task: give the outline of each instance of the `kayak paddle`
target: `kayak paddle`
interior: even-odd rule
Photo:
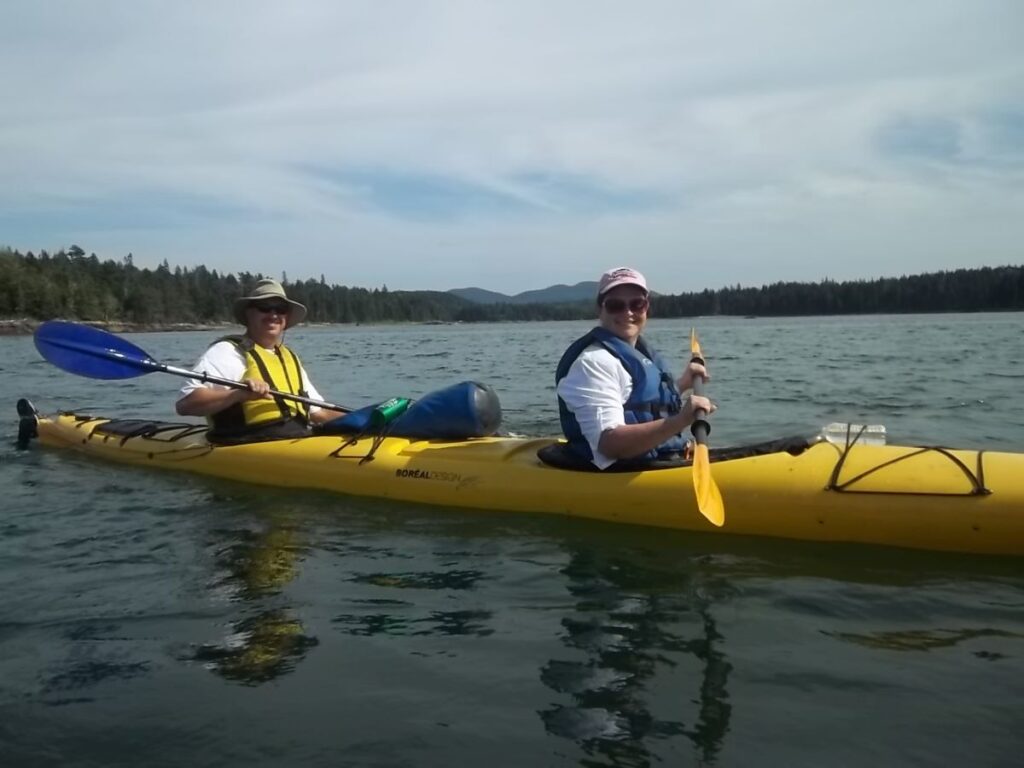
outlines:
[[[48,321],[38,327],[34,335],[35,344],[42,357],[59,368],[74,374],[92,378],[109,380],[132,378],[156,372],[160,372],[243,390],[248,388],[244,383],[160,363],[139,347],[109,332],[77,323],[61,321]],[[269,395],[331,410],[351,411],[351,408],[287,393],[271,390]]]
[[[694,486],[698,507],[701,513],[714,525],[720,527],[724,524],[724,504],[719,490],[711,474],[707,437],[710,431],[710,425],[706,419],[707,415],[703,409],[697,409],[691,431],[695,440],[693,462],[692,466]],[[691,362],[705,364],[695,329],[691,329],[690,343],[691,351]],[[696,375],[693,379],[693,390],[696,395],[703,395],[704,378]]]

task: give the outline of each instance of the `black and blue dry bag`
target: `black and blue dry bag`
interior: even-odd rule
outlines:
[[[501,407],[497,394],[488,385],[472,381],[465,381],[430,393],[417,400],[407,402],[407,407],[402,408],[404,398],[394,398],[358,409],[324,424],[317,431],[322,434],[362,435],[385,434],[392,436],[420,439],[459,439],[495,435],[501,423]]]

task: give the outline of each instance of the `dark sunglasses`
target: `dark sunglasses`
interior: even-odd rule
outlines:
[[[649,307],[649,300],[644,297],[630,299],[628,302],[620,298],[611,298],[605,299],[602,303],[603,308],[608,312],[612,314],[617,314],[621,313],[627,309],[634,314],[640,314],[646,312]]]
[[[281,315],[287,315],[291,308],[287,305],[274,303],[275,304],[252,304],[251,306],[261,313],[275,313]]]

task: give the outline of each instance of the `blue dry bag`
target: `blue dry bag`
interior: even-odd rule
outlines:
[[[493,435],[501,425],[501,407],[497,394],[488,385],[471,381],[465,381],[430,393],[411,403],[405,411],[384,426],[380,424],[380,406],[393,401],[386,401],[361,408],[324,424],[317,431],[322,434],[378,434],[383,430],[387,435],[423,439],[459,439]]]

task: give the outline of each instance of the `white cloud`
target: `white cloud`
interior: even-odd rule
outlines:
[[[610,264],[635,263],[665,291],[820,277],[858,277],[1022,261],[1024,190],[1024,7],[1015,2],[866,2],[844,7],[818,2],[643,3],[588,2],[492,4],[461,2],[332,3],[207,3],[201,12],[174,2],[20,4],[0,18],[0,244],[35,250],[76,242],[106,258],[132,251],[138,263],[205,263],[222,271],[246,269],[394,288],[446,288],[473,284],[510,292],[593,277]],[[409,209],[434,183],[452,210],[411,217]],[[401,181],[428,185],[417,196],[404,195]]]

